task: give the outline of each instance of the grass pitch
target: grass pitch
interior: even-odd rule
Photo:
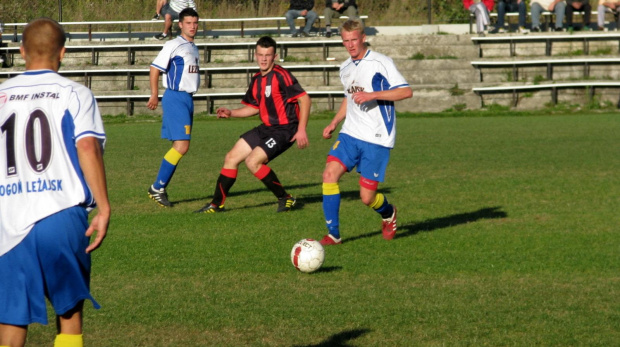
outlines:
[[[93,294],[104,308],[95,311],[88,303],[85,312],[85,343],[89,346],[267,346],[566,345],[611,346],[620,342],[620,173],[620,120],[617,114],[471,118],[398,118],[398,142],[392,154],[386,181],[380,188],[399,209],[399,232],[392,242],[382,240],[379,216],[359,202],[357,173],[346,174],[342,181],[341,231],[344,244],[326,248],[326,259],[321,271],[309,275],[295,271],[288,256],[294,243],[302,238],[321,238],[325,233],[321,202],[321,174],[331,141],[319,137],[328,118],[312,118],[309,125],[310,147],[302,151],[294,147],[270,164],[288,190],[299,199],[291,213],[277,214],[275,197],[243,167],[226,203],[227,212],[213,215],[191,213],[209,201],[226,152],[242,132],[257,124],[257,120],[197,120],[190,152],[183,158],[168,191],[175,207],[162,209],[146,195],[169,143],[159,138],[160,122],[107,123],[108,143],[105,156],[113,216],[107,240],[93,255]],[[35,325],[30,330],[29,345],[51,345],[55,329]]]

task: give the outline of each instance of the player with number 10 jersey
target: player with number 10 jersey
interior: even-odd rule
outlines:
[[[50,70],[28,71],[2,84],[0,88],[0,166],[0,236],[0,256],[10,250],[25,237],[36,222],[59,211],[78,205],[93,207],[95,202],[86,183],[79,165],[75,143],[83,137],[92,136],[98,138],[103,146],[105,135],[99,111],[92,92],[82,85],[65,78]]]

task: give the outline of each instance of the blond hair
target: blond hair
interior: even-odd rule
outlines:
[[[345,31],[349,32],[358,31],[362,34],[364,34],[364,25],[362,21],[358,18],[353,18],[355,19],[349,19],[342,24],[341,27],[341,32]]]

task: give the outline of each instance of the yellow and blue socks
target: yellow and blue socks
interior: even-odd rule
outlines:
[[[56,336],[54,344],[54,347],[83,347],[83,337],[81,334],[79,335],[63,334],[61,333]]]
[[[339,210],[340,206],[341,196],[338,183],[323,183],[322,187],[323,197],[323,210],[327,228],[330,235],[337,239],[340,239],[339,226]]]
[[[152,187],[158,190],[166,187],[169,183],[176,169],[179,162],[183,156],[183,155],[173,148],[171,148],[166,154],[163,159],[155,182]]]
[[[369,205],[369,207],[373,208],[375,211],[381,215],[383,219],[385,219],[390,218],[393,214],[394,209],[392,205],[388,203],[388,201],[386,197],[381,193],[377,193],[374,202]]]

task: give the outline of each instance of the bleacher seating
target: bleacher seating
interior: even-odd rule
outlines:
[[[584,82],[555,83],[541,84],[519,85],[488,87],[474,87],[472,91],[480,96],[482,106],[485,106],[483,96],[485,94],[512,93],[512,106],[516,107],[519,100],[519,93],[547,90],[551,91],[551,101],[554,105],[558,103],[558,91],[566,89],[584,89],[587,91],[589,100],[592,100],[595,94],[595,90],[598,89],[605,88],[620,89],[620,82],[600,82],[588,81]]]
[[[99,61],[102,54],[118,52],[126,53],[128,66],[136,63],[136,52],[159,52],[163,46],[163,42],[154,44],[105,44],[66,46],[66,54],[83,53],[91,53],[91,65],[99,65]],[[199,50],[203,51],[204,62],[208,63],[212,61],[212,53],[216,50],[244,50],[247,54],[247,61],[254,61],[255,40],[250,42],[197,42],[196,45]],[[330,47],[338,47],[342,45],[341,41],[337,39],[330,39],[318,40],[309,40],[277,41],[279,55],[281,59],[286,59],[291,48],[296,48],[319,47],[322,51],[322,58],[325,59],[329,56],[329,51]],[[14,57],[19,54],[19,47],[15,46],[8,47],[0,47],[0,54],[6,56],[8,64],[14,64]]]
[[[555,16],[554,12],[544,11],[541,14],[541,30],[547,30],[550,28],[549,24],[554,22]],[[469,18],[469,33],[472,34],[473,32],[473,27],[475,19],[475,15],[472,13],[470,13]],[[518,18],[519,13],[515,12],[506,12],[506,19],[508,24],[511,18]],[[499,14],[495,12],[491,12],[489,15],[492,21],[496,21]],[[598,13],[595,9],[594,11],[591,11],[591,16],[595,19],[591,22],[596,24],[596,17]],[[575,10],[574,14],[578,16],[584,16],[584,12]],[[606,8],[606,14],[611,14],[613,13],[610,9]],[[526,18],[531,18],[531,12],[526,13]]]
[[[77,77],[83,77],[82,83],[91,89],[93,86],[93,77],[126,76],[126,90],[134,90],[136,77],[141,76],[149,76],[150,69],[146,68],[140,69],[122,69],[103,69],[61,70],[60,74],[68,78]],[[209,88],[213,88],[213,75],[222,74],[245,74],[246,83],[249,85],[250,79],[259,69],[255,66],[226,66],[222,67],[212,67],[200,68],[200,73],[204,75],[204,87]],[[339,70],[339,65],[331,64],[319,64],[315,65],[282,65],[293,73],[304,71],[322,72],[322,76],[323,84],[327,86],[331,85],[330,72],[334,72]],[[6,71],[0,71],[0,79],[7,79],[13,77],[22,73],[22,71],[8,70]]]
[[[541,66],[546,67],[546,80],[553,80],[553,75],[554,67],[558,66],[579,65],[583,65],[583,78],[586,79],[590,77],[590,66],[595,65],[608,65],[612,64],[616,65],[620,63],[620,58],[572,58],[568,59],[558,59],[536,60],[519,60],[489,61],[472,61],[471,64],[479,70],[480,82],[484,82],[482,69],[501,68],[512,68],[512,81],[519,81],[519,69],[530,67],[534,67]]]
[[[193,95],[195,106],[195,112],[201,112],[205,111],[210,114],[215,114],[215,102],[221,100],[240,100],[245,94],[245,92],[226,92],[222,93],[198,93]],[[149,99],[151,95],[141,94],[116,94],[112,95],[95,95],[97,101],[102,108],[111,103],[124,104],[127,115],[133,115],[136,102],[141,102],[145,104]],[[306,92],[313,98],[327,98],[328,110],[334,110],[336,103],[336,98],[342,98],[345,93],[341,90],[311,90]],[[161,100],[162,95],[158,96]]]
[[[136,39],[143,40],[160,32],[162,27],[163,20],[154,21],[150,20],[134,20],[130,21],[95,21],[73,22],[61,22],[67,33],[68,40],[104,40],[109,37],[129,40]],[[256,34],[273,32],[277,35],[282,35],[284,31],[288,32],[288,25],[284,16],[278,17],[232,18],[199,18],[200,29],[196,35],[203,38],[224,36],[228,33],[245,37],[248,31]],[[20,42],[23,29],[27,23],[5,23],[4,39],[14,42]],[[318,27],[317,34],[322,34],[320,21],[325,17],[320,15],[315,23]],[[364,20],[368,19],[368,15],[359,15],[360,19]],[[306,19],[303,17],[298,17],[298,22]],[[347,19],[347,16],[341,16],[340,19]],[[253,27],[248,27],[251,23]]]
[[[583,54],[589,54],[589,43],[592,41],[618,41],[619,52],[620,50],[620,33],[606,33],[594,32],[586,34],[571,34],[567,33],[561,34],[541,35],[535,34],[515,36],[511,35],[498,35],[482,37],[476,37],[472,36],[471,39],[478,49],[478,55],[481,59],[483,56],[482,44],[508,44],[509,48],[510,56],[516,56],[516,45],[519,43],[545,43],[545,55],[550,56],[552,52],[553,43],[560,42],[583,42]]]

